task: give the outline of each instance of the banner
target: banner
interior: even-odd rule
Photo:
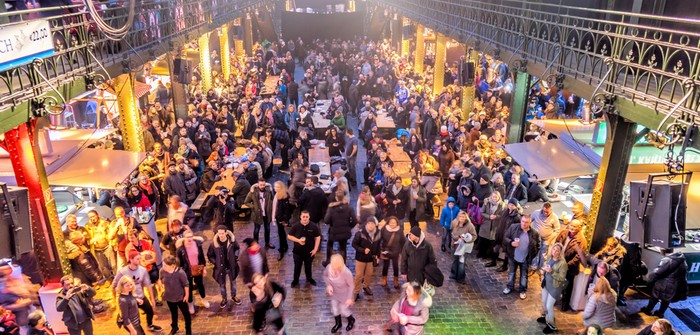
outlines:
[[[54,49],[52,36],[48,20],[38,20],[1,27],[0,28],[0,71],[4,71],[15,67],[29,63],[36,58],[44,58],[54,54]]]

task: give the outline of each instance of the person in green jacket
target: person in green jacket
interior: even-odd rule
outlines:
[[[331,121],[331,125],[337,126],[340,131],[340,132],[344,131],[346,126],[346,122],[344,117],[343,114],[343,110],[340,108],[335,111],[335,115],[333,119]]]

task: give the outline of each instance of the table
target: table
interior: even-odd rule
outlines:
[[[321,148],[321,144],[325,145],[325,141],[320,140],[317,144],[313,145],[308,150],[309,164],[313,164],[321,162],[326,164],[319,165],[320,172],[319,176],[321,175],[325,175],[329,176],[329,179],[320,179],[319,177],[319,182],[324,190],[326,193],[330,193],[330,186],[332,179],[331,174],[330,157],[328,148],[326,147]],[[323,188],[324,186],[327,188]]]
[[[235,184],[235,182],[232,177],[234,171],[243,172],[240,167],[234,168],[233,166],[229,166],[221,175],[222,179],[214,183],[212,187],[207,193],[207,195],[215,195],[219,192],[217,188],[222,186],[228,188],[226,189],[231,190]],[[241,158],[247,152],[247,148],[243,147],[236,147],[233,153],[233,160],[237,160]]]
[[[406,162],[410,163],[411,161],[410,156],[403,150],[403,146],[398,145],[400,142],[396,139],[394,139],[386,142],[387,152],[388,155],[394,163],[401,162]]]
[[[279,76],[268,76],[265,81],[262,88],[261,89],[260,93],[261,97],[263,95],[274,94],[276,90],[277,84],[279,80]]]
[[[331,100],[318,100],[312,112],[311,116],[315,130],[315,136],[318,138],[322,138],[325,136],[325,132],[330,126],[330,121],[332,120],[325,118],[328,112],[331,104]]]
[[[381,136],[390,138],[395,136],[394,133],[396,129],[396,126],[392,117],[388,116],[386,113],[382,113],[376,115],[375,121],[377,125],[379,132]]]

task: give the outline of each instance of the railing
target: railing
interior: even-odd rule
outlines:
[[[558,6],[519,0],[504,0],[497,4],[473,0],[374,0],[379,4],[451,37],[485,43],[495,50],[506,51],[520,57],[548,68],[552,65],[552,73],[560,73],[595,87],[603,80],[603,90],[613,94],[621,95],[664,113],[674,112],[673,117],[688,119],[698,115],[700,92],[696,89],[700,83],[700,20],[656,16],[595,9]]]
[[[113,65],[123,64],[135,68],[145,63],[146,59],[138,55],[150,50],[155,55],[167,52],[173,47],[168,44],[180,45],[198,37],[196,33],[211,30],[238,17],[245,11],[261,3],[261,0],[133,0],[137,2],[133,24],[127,36],[122,41],[112,41],[101,32],[83,5],[75,5],[0,13],[0,27],[30,20],[49,20],[56,54],[41,60],[11,69],[0,73],[0,111],[16,106],[31,99],[38,99],[53,87],[58,87],[77,79],[88,78],[88,85],[105,80],[100,71]],[[121,1],[111,0],[95,4],[102,18],[115,28],[121,27],[128,19],[128,0]],[[41,76],[52,81],[47,82]]]

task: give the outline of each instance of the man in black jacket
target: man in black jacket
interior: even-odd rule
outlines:
[[[402,250],[401,259],[401,264],[400,268],[402,278],[408,282],[416,282],[422,284],[425,280],[423,269],[429,264],[436,264],[437,262],[432,245],[426,240],[426,236],[421,230],[419,226],[412,227],[408,236],[408,243],[405,243]]]
[[[328,205],[328,201],[324,191],[318,186],[318,177],[314,176],[306,177],[305,187],[303,192],[298,201],[299,203],[300,210],[304,211],[305,210],[310,213],[310,220],[319,224],[324,217]]]
[[[345,197],[345,191],[339,190],[335,192],[335,200],[337,201],[330,203],[323,222],[330,226],[328,230],[327,251],[326,260],[321,264],[325,267],[329,264],[335,242],[339,243],[339,253],[346,262],[347,251],[346,253],[348,239],[352,236],[352,229],[356,223],[355,214]]]
[[[686,300],[688,295],[687,278],[688,267],[685,256],[680,252],[673,253],[673,249],[666,249],[662,248],[661,250],[663,257],[658,265],[649,275],[650,282],[653,286],[652,293],[647,306],[640,310],[644,313],[651,316],[653,308],[661,300],[660,308],[652,315],[662,318],[670,303],[679,301]]]
[[[239,270],[238,263],[238,259],[240,252],[240,248],[232,231],[228,230],[226,226],[221,225],[216,228],[216,235],[213,241],[210,245],[207,252],[207,257],[210,263],[214,264],[213,276],[219,285],[220,292],[222,297],[220,304],[220,308],[225,308],[227,305],[227,294],[226,283],[230,283],[232,302],[237,305],[241,305],[241,300],[237,298],[236,289],[236,280]]]
[[[61,278],[61,282],[63,289],[59,292],[56,302],[56,310],[63,313],[62,320],[68,329],[70,335],[93,335],[93,330],[92,321],[94,317],[91,307],[90,301],[96,294],[95,290],[91,287],[85,284],[78,286],[74,286],[74,278],[69,275]]]
[[[531,217],[526,215],[521,217],[520,224],[513,224],[506,229],[503,239],[503,242],[508,260],[509,265],[508,282],[502,293],[509,294],[514,288],[515,275],[518,268],[520,269],[520,299],[526,299],[529,266],[539,250],[540,246],[540,238],[538,232],[531,228]]]
[[[525,206],[528,201],[528,197],[527,188],[521,183],[520,179],[520,175],[512,174],[511,177],[511,184],[507,185],[506,194],[508,196],[503,199],[510,199],[514,198],[518,200],[520,206]]]

